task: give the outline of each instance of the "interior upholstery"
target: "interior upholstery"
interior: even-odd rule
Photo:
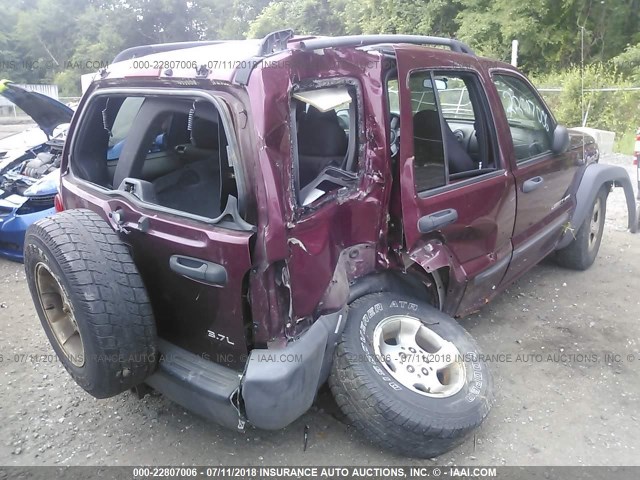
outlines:
[[[198,117],[193,118],[191,134],[191,144],[198,148],[209,150],[218,150],[218,130],[217,132],[218,125],[213,121]]]
[[[348,141],[346,133],[340,125],[335,111],[321,112],[310,106],[308,111],[299,121],[297,137],[300,184],[301,188],[311,182],[328,165],[340,166],[344,160],[348,147]]]
[[[156,179],[153,183],[159,205],[209,218],[214,218],[220,215],[220,179],[218,145],[218,125],[214,121],[194,116],[190,138],[190,144],[185,146],[180,156],[183,164],[180,168]]]
[[[186,143],[177,146],[176,150],[179,154],[182,160],[186,162],[200,161],[211,157],[211,151],[217,152],[219,147],[218,142],[218,124],[213,121],[198,117],[194,117],[190,136]]]
[[[165,141],[167,148],[173,148],[178,145],[188,143],[190,140],[190,133],[187,129],[188,113],[177,112],[172,115],[171,123],[166,131]]]
[[[220,215],[220,176],[217,161],[217,152],[212,151],[212,158],[189,163],[180,169],[156,179],[153,183],[159,205],[209,218],[214,218]]]
[[[423,110],[416,113],[413,118],[414,128],[414,138],[428,141],[432,144],[432,148],[422,149],[423,158],[428,159],[431,155],[442,156],[442,146],[435,147],[437,141],[444,140],[446,147],[448,165],[450,174],[458,173],[476,169],[477,166],[469,155],[460,144],[446,122],[441,122],[444,126],[441,139],[440,136],[441,127],[440,118],[438,112],[434,110]],[[432,150],[436,147],[440,152]]]

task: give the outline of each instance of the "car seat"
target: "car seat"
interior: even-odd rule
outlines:
[[[440,156],[442,158],[442,148],[438,143],[443,141],[446,148],[447,160],[450,174],[458,173],[476,169],[477,166],[470,156],[460,144],[454,134],[449,127],[446,121],[441,124],[438,112],[434,110],[423,110],[416,113],[413,118],[414,130],[414,138],[421,139],[426,141],[421,148],[421,154],[427,156],[421,157],[427,159]],[[442,130],[442,136],[438,133]]]
[[[320,174],[323,169],[330,165],[341,166],[345,158],[348,147],[348,141],[346,133],[340,125],[335,110],[321,112],[313,107],[309,107],[308,111],[299,122],[297,135],[300,188],[304,187]]]

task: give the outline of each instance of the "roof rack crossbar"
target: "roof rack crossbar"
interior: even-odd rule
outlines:
[[[112,63],[119,62],[148,55],[176,50],[223,43],[219,41],[190,41],[186,42],[181,42],[144,45],[128,48],[120,52],[114,59]]]
[[[240,85],[247,85],[251,74],[254,68],[266,57],[287,49],[287,43],[294,35],[293,29],[285,29],[272,32],[266,35],[261,41],[257,55],[245,62],[242,62],[241,66],[237,68],[234,77],[234,82]]]
[[[286,49],[288,40],[293,37],[294,33],[292,29],[284,29],[269,33],[261,40],[258,56],[263,57]]]
[[[380,34],[382,35],[361,35],[318,38],[301,41],[299,45],[302,50],[318,50],[326,48],[353,47],[367,46],[390,43],[404,43],[418,45],[433,45],[449,47],[453,51],[472,55],[476,55],[471,48],[459,40],[441,37],[413,35]]]

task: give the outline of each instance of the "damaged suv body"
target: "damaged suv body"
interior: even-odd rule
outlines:
[[[584,270],[594,261],[601,240],[607,193],[616,184],[627,194],[630,230],[636,231],[634,195],[625,169],[598,164],[598,148],[590,137],[560,127],[530,82],[512,66],[475,56],[468,47],[452,39],[395,35],[326,38],[296,37],[284,30],[255,41],[147,46],[123,51],[89,88],[72,123],[61,166],[59,213],[32,226],[27,235],[25,268],[36,308],[54,349],[77,382],[95,396],[106,397],[145,383],[194,411],[231,428],[282,428],[309,409],[320,386],[327,380],[345,416],[372,441],[408,456],[431,457],[455,446],[487,416],[491,401],[491,378],[472,338],[454,319],[477,310],[544,257],[554,253],[561,264]]]

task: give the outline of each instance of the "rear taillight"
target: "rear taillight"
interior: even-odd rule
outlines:
[[[634,150],[634,159],[633,164],[635,165],[639,165],[640,167],[640,128],[639,128],[636,135],[636,138]]]
[[[54,205],[56,212],[61,212],[65,209],[64,208],[62,200],[60,193],[57,193],[54,198]]]

